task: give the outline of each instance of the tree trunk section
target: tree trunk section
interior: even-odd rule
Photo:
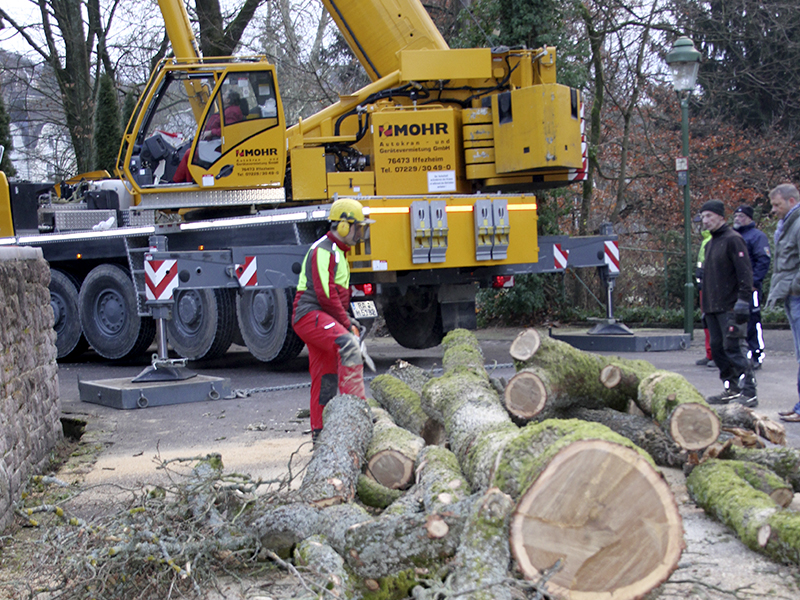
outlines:
[[[455,568],[448,580],[449,588],[462,600],[510,600],[514,597],[511,588],[507,582],[509,568],[511,559],[508,541],[509,521],[514,505],[512,498],[495,488],[491,488],[475,501],[465,524],[453,564]]]
[[[716,441],[720,432],[720,425],[718,416],[707,404],[701,394],[682,376],[676,373],[664,371],[655,371],[644,379],[639,386],[637,404],[641,410],[659,423],[681,447],[687,450],[700,450],[707,447]]]
[[[401,427],[397,426],[388,411],[378,408],[372,409],[374,424],[372,438],[366,452],[366,465],[365,474],[386,488],[401,490],[409,487],[413,479],[415,462],[419,453],[425,446],[424,440],[420,437]]]
[[[494,458],[508,439],[520,431],[511,421],[498,396],[485,375],[481,376],[468,368],[449,372],[425,385],[422,397],[423,409],[436,420],[444,423],[451,449],[456,456],[463,472],[474,490],[487,489]]]
[[[419,482],[418,486],[425,511],[429,513],[446,511],[449,506],[466,498],[470,493],[470,486],[462,473],[456,457],[450,450],[437,446],[428,446],[419,454],[416,470]]]
[[[638,395],[638,388],[641,381],[657,369],[652,364],[643,360],[631,360],[613,356],[605,358],[605,364],[601,370],[600,377],[601,382],[606,388],[615,390],[623,396],[635,401]]]
[[[721,453],[720,458],[724,459],[753,462],[769,469],[788,482],[791,486],[794,492],[800,492],[800,450],[793,448],[783,448],[751,449],[734,446],[730,446]]]
[[[300,496],[306,501],[321,507],[352,501],[355,495],[357,483],[362,467],[366,450],[371,440],[373,428],[371,412],[367,403],[362,399],[352,395],[336,395],[326,406],[323,413],[324,427],[317,441],[313,457],[308,466],[299,490]]]
[[[608,358],[579,350],[564,342],[543,336],[536,351],[531,357],[524,361],[516,360],[515,365],[518,372],[528,371],[545,380],[543,384],[552,398],[548,396],[546,405],[564,409],[569,403],[590,408],[611,408],[624,411],[631,395],[625,393],[625,388],[617,389],[606,387],[601,380],[601,371],[608,363]],[[531,377],[518,382],[526,386],[531,384]],[[513,377],[506,389],[506,395],[515,382]],[[517,393],[524,395],[524,388]]]
[[[471,505],[470,499],[451,506],[447,512],[429,514],[421,513],[384,516],[349,528],[346,534],[347,551],[345,557],[348,564],[358,576],[363,578],[378,579],[411,569],[427,569],[431,574],[438,573],[444,567],[444,559],[455,554],[465,519]]]
[[[562,416],[601,424],[629,440],[647,452],[659,466],[681,468],[687,459],[687,451],[680,447],[659,425],[649,418],[608,409],[595,410],[577,407],[569,410]]]
[[[427,444],[441,444],[445,442],[443,425],[430,417],[421,407],[420,392],[416,391],[402,379],[398,379],[393,375],[379,375],[370,382],[370,390],[374,398],[383,408],[389,412],[397,425],[423,438]],[[415,386],[421,383],[424,378],[415,371],[416,367],[409,366],[402,371],[407,374],[416,373],[409,378],[414,380]],[[425,382],[432,378],[428,377]]]
[[[547,583],[545,591],[555,596],[576,599],[603,598],[626,599],[640,598],[665,581],[677,566],[684,545],[682,525],[675,501],[667,484],[640,451],[600,439],[588,439],[564,445],[549,461],[544,459],[552,451],[545,451],[529,470],[540,473],[521,494],[511,522],[510,547],[519,567],[527,579],[538,580],[546,572],[554,570]]]
[[[732,529],[746,546],[779,562],[800,564],[800,514],[780,508],[769,495],[751,486],[746,478],[739,476],[738,465],[742,464],[734,461],[711,459],[695,467],[687,479],[687,487],[693,500],[707,512]]]

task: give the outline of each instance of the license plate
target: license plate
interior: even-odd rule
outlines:
[[[352,302],[351,306],[355,319],[366,318],[374,318],[378,316],[376,307],[373,301],[362,301],[358,302]]]

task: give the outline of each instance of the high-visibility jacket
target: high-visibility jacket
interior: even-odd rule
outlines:
[[[345,253],[350,247],[338,239],[329,231],[325,236],[316,241],[308,251],[302,265],[294,303],[293,324],[311,311],[319,310],[327,313],[348,330],[351,325],[347,312],[350,301],[350,272]]]

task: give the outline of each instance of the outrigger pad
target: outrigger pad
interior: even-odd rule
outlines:
[[[124,378],[77,382],[81,401],[126,410],[192,402],[210,401],[228,398],[232,396],[230,379],[201,375],[197,375],[187,380],[162,382],[135,382],[129,378]]]

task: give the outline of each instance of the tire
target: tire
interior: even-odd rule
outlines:
[[[148,349],[154,338],[156,327],[154,319],[139,317],[136,292],[131,278],[126,270],[114,264],[105,264],[94,268],[85,279],[79,294],[79,309],[81,326],[85,337],[90,346],[102,357],[114,360],[138,357]]]
[[[57,359],[61,361],[68,361],[75,358],[81,354],[89,347],[82,333],[79,312],[79,287],[76,281],[69,275],[61,271],[51,269],[50,292],[50,302],[54,315],[54,329],[57,335],[56,339]]]
[[[245,344],[252,355],[261,361],[278,364],[295,358],[305,345],[294,332],[290,324],[292,309],[292,289],[265,289],[265,290],[245,291],[237,296],[237,311],[239,328]]]
[[[417,287],[409,287],[405,295],[391,296],[387,298],[383,307],[383,314],[387,328],[392,336],[401,346],[412,349],[421,349],[433,347],[440,344],[444,336],[442,320],[438,295],[436,288]]]
[[[226,289],[206,289],[190,290],[177,290],[171,319],[167,321],[167,331],[169,343],[179,355],[190,360],[210,360],[218,358],[225,354],[233,341],[234,331],[237,327],[235,305],[231,291]]]

